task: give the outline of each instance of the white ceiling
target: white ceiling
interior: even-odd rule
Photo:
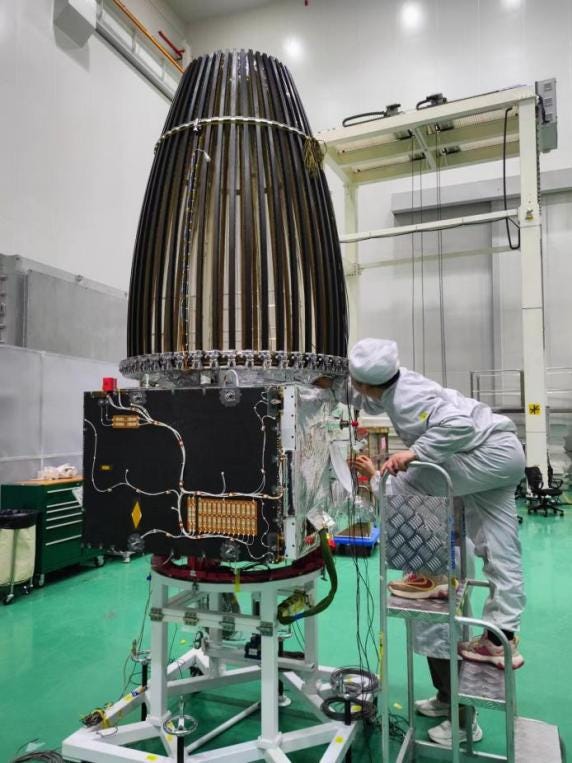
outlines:
[[[191,23],[211,17],[227,15],[267,5],[277,0],[164,0],[183,21]]]

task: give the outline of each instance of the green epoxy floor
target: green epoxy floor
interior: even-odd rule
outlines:
[[[46,586],[0,610],[0,762],[8,761],[22,745],[36,738],[57,749],[62,739],[78,727],[80,715],[119,696],[123,684],[122,668],[133,639],[138,635],[147,593],[148,559],[138,558],[127,564],[110,559],[102,569],[85,568],[49,578]],[[557,724],[567,748],[572,750],[572,662],[569,657],[572,628],[572,509],[562,518],[526,517],[521,530],[527,586],[528,604],[522,627],[522,649],[527,665],[516,674],[519,714]],[[355,573],[351,559],[338,557],[339,591],[333,606],[320,617],[320,663],[332,665],[351,665],[357,662],[355,639]],[[200,735],[256,699],[256,684],[198,696],[187,707],[200,721]],[[403,623],[394,620],[390,632],[391,700],[398,714],[405,705]],[[501,752],[502,713],[482,710],[479,718],[486,735],[479,749]],[[220,739],[228,744],[257,736],[256,715]],[[379,761],[379,736],[372,735],[369,754],[363,738],[354,745],[354,761]],[[416,697],[429,696],[432,689],[423,659],[417,658]],[[295,703],[284,712],[284,731],[304,723],[305,714]],[[192,644],[193,633],[179,630],[173,635],[173,657],[187,650]],[[320,749],[292,755],[292,761],[319,761]],[[377,557],[369,559],[367,572],[375,595]],[[428,718],[419,720],[420,733],[432,723]],[[286,644],[288,649],[297,649],[293,639]]]

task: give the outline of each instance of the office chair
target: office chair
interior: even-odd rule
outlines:
[[[518,484],[515,490],[515,501],[524,500],[527,498],[527,494],[528,490],[526,476],[523,475],[522,480]],[[519,524],[523,523],[523,516],[517,513],[517,519]]]
[[[531,495],[527,497],[529,514],[541,511],[547,516],[549,510],[553,511],[555,515],[564,516],[564,512],[560,506],[570,504],[561,502],[560,498],[563,492],[562,487],[562,480],[555,480],[553,477],[553,471],[550,466],[548,471],[550,487],[545,488],[540,468],[535,466],[525,468],[526,477]]]

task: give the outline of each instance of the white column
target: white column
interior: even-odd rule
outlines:
[[[519,104],[520,171],[521,179],[521,205],[519,210],[522,268],[522,307],[526,449],[527,466],[539,466],[547,484],[547,452],[548,444],[546,408],[543,285],[541,246],[541,222],[538,189],[536,106],[534,98]]]
[[[156,619],[151,622],[151,655],[150,674],[148,694],[150,702],[148,719],[155,725],[160,726],[165,719],[168,711],[167,702],[167,675],[168,653],[168,622]],[[168,587],[156,573],[151,573],[151,610],[161,610],[165,607],[168,596]]]
[[[359,339],[359,284],[360,280],[358,242],[342,244],[342,253],[344,260],[344,271],[346,275],[346,282],[348,298],[349,326],[349,348]],[[358,233],[358,189],[356,185],[350,184],[344,184],[344,214],[345,234]]]

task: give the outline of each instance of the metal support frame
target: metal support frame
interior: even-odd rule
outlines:
[[[379,238],[386,238],[421,232],[432,232],[460,227],[474,224],[500,221],[514,217],[519,213],[518,209],[504,210],[433,221],[428,222],[349,234],[340,237],[340,243],[354,244],[361,241]]]
[[[231,647],[222,642],[222,629],[228,614],[222,608],[222,594],[235,592],[234,585],[196,583],[165,577],[153,571],[151,582],[151,674],[147,688],[140,686],[106,710],[105,722],[96,727],[79,729],[63,742],[62,753],[66,759],[96,763],[145,763],[151,759],[150,753],[125,747],[135,742],[160,738],[166,754],[153,754],[151,758],[159,763],[177,762],[177,738],[165,731],[164,723],[173,716],[168,703],[169,697],[191,695],[200,691],[260,680],[260,699],[198,739],[185,738],[185,762],[247,763],[261,759],[273,763],[289,761],[288,753],[322,745],[328,745],[320,760],[324,763],[338,763],[344,759],[361,722],[355,721],[348,725],[328,719],[321,711],[322,699],[317,692],[318,681],[329,676],[333,668],[319,666],[317,655],[317,619],[309,617],[304,621],[306,648],[304,660],[279,657],[279,624],[277,618],[277,600],[300,588],[314,601],[319,570],[292,579],[240,585],[242,593],[250,593],[254,602],[253,615],[233,614],[235,627],[249,627],[261,633],[261,660],[245,659],[243,647]],[[295,731],[281,733],[279,723],[279,671],[282,679],[305,703],[318,722]],[[205,647],[192,649],[168,665],[168,623],[191,623],[197,627],[210,628]],[[258,710],[261,718],[260,733],[257,739],[198,753],[197,749]],[[148,707],[147,718],[120,724],[120,719],[136,711],[144,702]],[[197,666],[203,675],[187,677],[182,672]],[[195,608],[207,598],[208,609]],[[170,597],[168,587],[175,587],[180,590]]]
[[[537,97],[534,87],[525,86],[498,91],[348,127],[324,131],[316,137],[327,145],[326,162],[344,183],[345,203],[345,233],[339,240],[347,246],[346,258],[350,271],[347,275],[351,334],[352,342],[359,338],[359,277],[361,273],[358,242],[363,240],[500,220],[517,214],[520,227],[522,266],[522,312],[525,402],[526,458],[528,466],[538,465],[547,480],[547,441],[542,264],[536,103]],[[432,150],[425,140],[418,140],[424,128],[476,115],[493,114],[493,120],[442,132],[443,141],[467,141],[467,150],[444,156],[440,162],[440,172],[452,167],[465,166],[499,159],[503,124],[500,114],[511,106],[518,110],[518,117],[509,116],[507,133],[512,139],[507,145],[507,157],[519,156],[520,160],[520,203],[517,209],[402,227],[358,233],[357,189],[360,185],[385,181],[410,174],[410,162],[402,160],[408,156],[407,142],[394,137],[408,132],[415,136],[425,157],[422,172],[432,172]],[[471,150],[470,143],[483,140],[481,148]],[[487,139],[497,140],[496,145],[487,145]],[[388,164],[393,157],[400,160],[394,165]]]
[[[348,300],[349,336],[349,347],[357,341],[359,335],[360,274],[357,241],[348,242],[344,258]],[[352,184],[344,185],[345,221],[346,229],[350,231],[358,231],[358,188]],[[344,243],[342,236],[339,242]]]
[[[546,406],[543,288],[541,237],[541,213],[539,199],[539,181],[536,106],[536,98],[531,98],[519,106],[520,171],[521,179],[521,200],[519,215],[522,267],[522,308],[526,449],[527,466],[539,465],[544,479],[548,482],[547,457],[548,448]]]

